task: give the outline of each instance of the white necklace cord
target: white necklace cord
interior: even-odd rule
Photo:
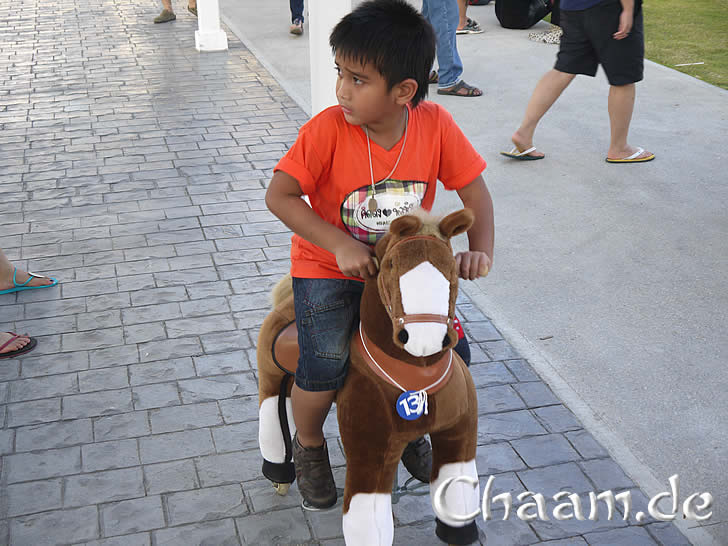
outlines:
[[[408,128],[408,122],[409,112],[408,108],[405,108],[406,117],[405,121],[404,140],[398,157],[392,170],[384,179],[385,180],[389,179],[394,173],[402,156],[406,144]],[[372,192],[372,198],[376,192],[375,187],[373,172],[372,159],[370,143],[370,139],[368,133],[368,128],[365,124],[364,128],[367,139],[368,155]]]
[[[452,363],[452,349],[450,349],[448,365],[442,376],[436,381],[430,385],[416,392],[416,396],[418,397],[418,406],[420,407],[424,404],[424,414],[428,415],[428,399],[427,390],[434,387],[444,380],[447,375]],[[404,392],[408,391],[394,380],[376,361],[367,348],[362,329],[361,323],[360,321],[359,326],[360,337],[363,347],[370,359],[375,365],[389,380],[394,385]]]

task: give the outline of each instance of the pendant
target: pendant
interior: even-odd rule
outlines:
[[[374,212],[378,209],[378,205],[376,199],[372,196],[368,201],[368,209],[370,212]]]
[[[396,405],[396,410],[399,416],[406,420],[410,421],[418,419],[424,413],[424,402],[423,398],[418,391],[406,391],[399,396]]]

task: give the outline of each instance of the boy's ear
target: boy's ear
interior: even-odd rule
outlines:
[[[415,95],[418,89],[418,85],[416,80],[412,78],[408,78],[395,85],[394,89],[395,95],[395,99],[398,104],[404,105],[410,102]]]

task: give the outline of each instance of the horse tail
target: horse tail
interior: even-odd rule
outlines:
[[[271,293],[274,308],[287,298],[292,296],[293,292],[292,283],[292,278],[290,274],[286,274],[274,287]]]

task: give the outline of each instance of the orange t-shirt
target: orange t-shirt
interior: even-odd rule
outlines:
[[[332,106],[315,116],[301,128],[297,140],[273,170],[282,170],[297,180],[304,194],[308,196],[312,209],[324,220],[362,241],[372,244],[385,232],[390,221],[417,206],[430,210],[434,201],[438,178],[448,190],[460,189],[475,179],[485,169],[486,164],[444,108],[435,103],[423,101],[414,110],[410,106],[405,147],[395,171],[390,179],[384,180],[396,163],[404,141],[404,135],[396,145],[388,151],[371,140],[371,158],[376,190],[377,211],[370,211],[367,204],[372,194],[367,139],[363,128],[347,123],[340,107]],[[349,278],[338,269],[335,255],[294,234],[291,248],[292,276],[306,278]]]

